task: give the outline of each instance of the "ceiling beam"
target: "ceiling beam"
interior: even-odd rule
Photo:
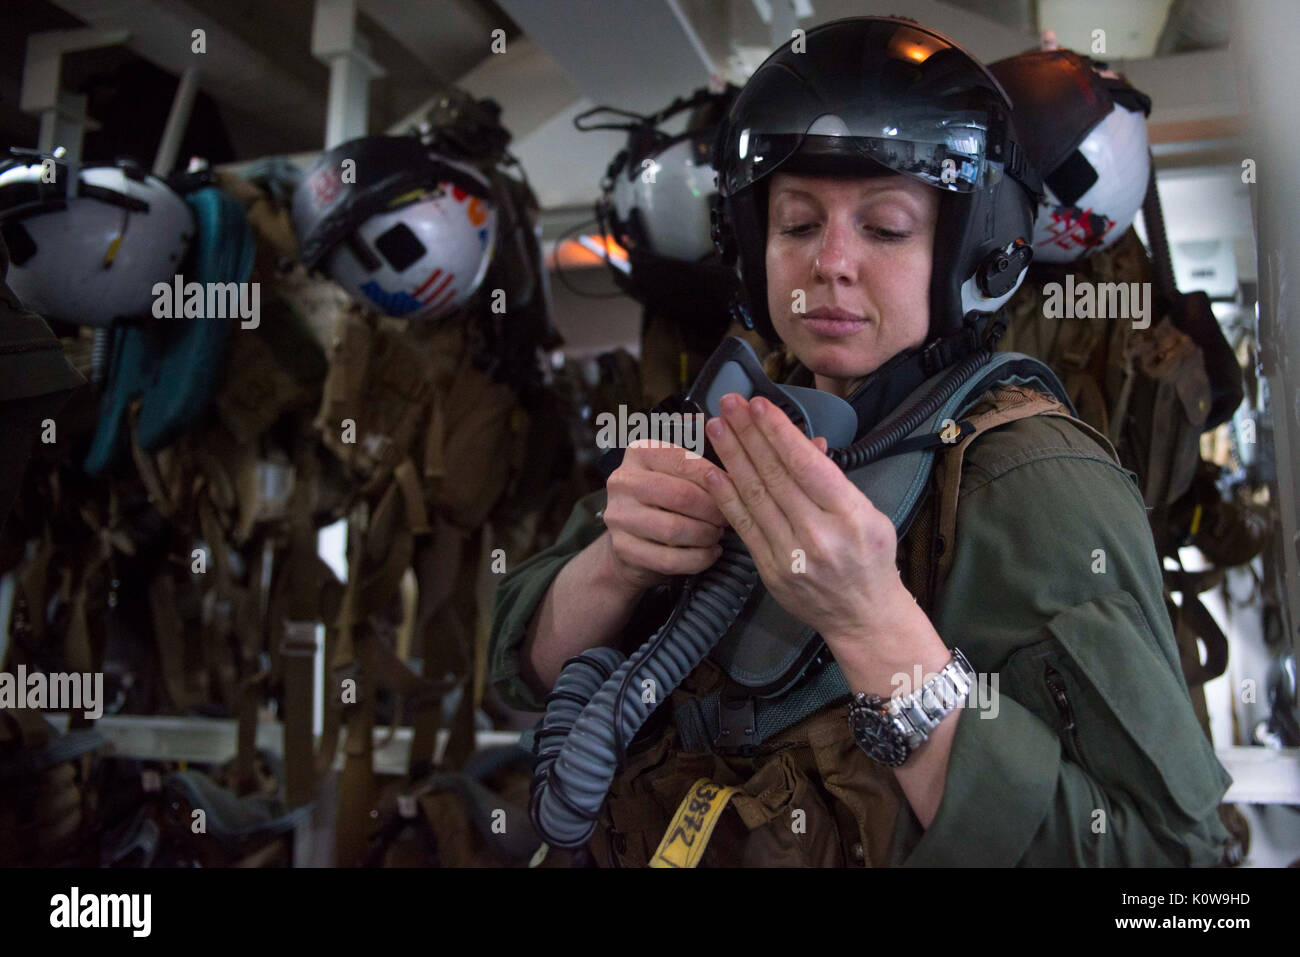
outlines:
[[[326,89],[314,89],[216,20],[182,0],[53,0],[59,8],[98,29],[128,29],[131,35],[125,46],[162,69],[180,76],[196,64],[202,71],[202,89],[223,105],[255,118],[259,123],[319,140],[324,121]],[[192,53],[192,32],[198,29],[204,30],[206,53]]]
[[[508,26],[494,21],[487,9],[468,0],[358,0],[358,8],[399,43],[423,66],[446,83],[470,70],[489,55],[490,33],[495,28]]]
[[[549,0],[545,4],[529,0],[501,0],[502,7],[528,36],[558,64],[581,93],[594,102],[648,114],[662,108],[675,97],[709,83],[709,68],[693,41],[688,27],[664,0],[607,0],[598,4],[583,0]]]

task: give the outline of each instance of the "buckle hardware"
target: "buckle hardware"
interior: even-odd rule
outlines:
[[[718,719],[719,731],[714,743],[719,752],[750,754],[756,752],[758,744],[756,712],[756,699],[748,696],[740,697],[729,697],[724,693],[718,697]]]

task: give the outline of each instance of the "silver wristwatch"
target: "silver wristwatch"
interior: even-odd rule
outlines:
[[[855,694],[849,706],[849,720],[856,742],[869,757],[890,767],[900,767],[924,741],[945,716],[962,705],[972,686],[975,676],[974,670],[960,650],[954,648],[952,658],[942,671],[920,688],[906,695],[886,698],[876,695],[861,693]]]

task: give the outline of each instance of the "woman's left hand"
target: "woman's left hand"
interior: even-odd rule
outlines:
[[[722,513],[748,547],[764,585],[782,607],[831,643],[879,639],[914,601],[902,583],[895,563],[897,535],[894,526],[826,455],[825,438],[809,440],[777,406],[759,397],[748,401],[735,393],[722,398],[722,417],[709,420],[706,431],[727,472],[711,471],[705,481]]]

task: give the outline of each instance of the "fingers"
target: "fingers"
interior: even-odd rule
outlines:
[[[825,454],[827,441],[822,437],[816,450],[810,448],[808,439],[776,405],[757,397],[749,405],[757,433],[765,440],[762,444],[746,441],[746,446],[761,450],[760,456],[770,455],[782,466],[781,470],[803,494],[793,496],[796,503],[805,499],[828,511],[834,511],[843,493],[846,480],[843,474]],[[785,508],[786,486],[773,487],[773,492]]]
[[[721,527],[727,522],[702,483],[705,472],[686,462],[681,450],[663,449],[641,449],[627,457],[623,465],[612,473],[606,483],[611,502],[626,497],[646,505],[682,515]],[[719,471],[712,463],[699,459],[711,471]]]
[[[628,533],[638,538],[669,546],[680,547],[710,547],[720,540],[724,529],[722,525],[710,523],[676,513],[649,506],[626,497],[610,499],[603,514],[606,527]]]
[[[761,573],[763,569],[772,567],[774,550],[768,536],[744,501],[727,473],[718,470],[706,477],[706,483],[728,523],[745,544]]]
[[[818,519],[817,508],[802,492],[789,470],[762,433],[748,403],[737,395],[727,395],[721,402],[723,418],[709,424],[709,435],[742,500],[774,541],[788,542],[799,529]],[[807,454],[819,454],[805,443]]]
[[[709,568],[718,558],[723,550],[717,545],[705,547],[675,547],[643,539],[619,530],[611,529],[611,544],[617,559],[634,569],[650,571],[663,576],[696,574]]]
[[[635,580],[654,582],[663,576],[696,574],[710,567],[722,552],[718,545],[727,521],[709,493],[699,483],[708,471],[721,471],[702,459],[691,459],[678,447],[647,447],[633,443],[621,466],[612,473],[606,483],[607,501],[603,517],[610,534],[610,543],[614,556]]]
[[[703,457],[678,446],[661,443],[653,446],[649,440],[637,440],[628,446],[627,455],[632,457],[642,467],[655,471],[678,476],[693,482],[703,487],[703,481],[708,472],[716,470],[716,466]]]

